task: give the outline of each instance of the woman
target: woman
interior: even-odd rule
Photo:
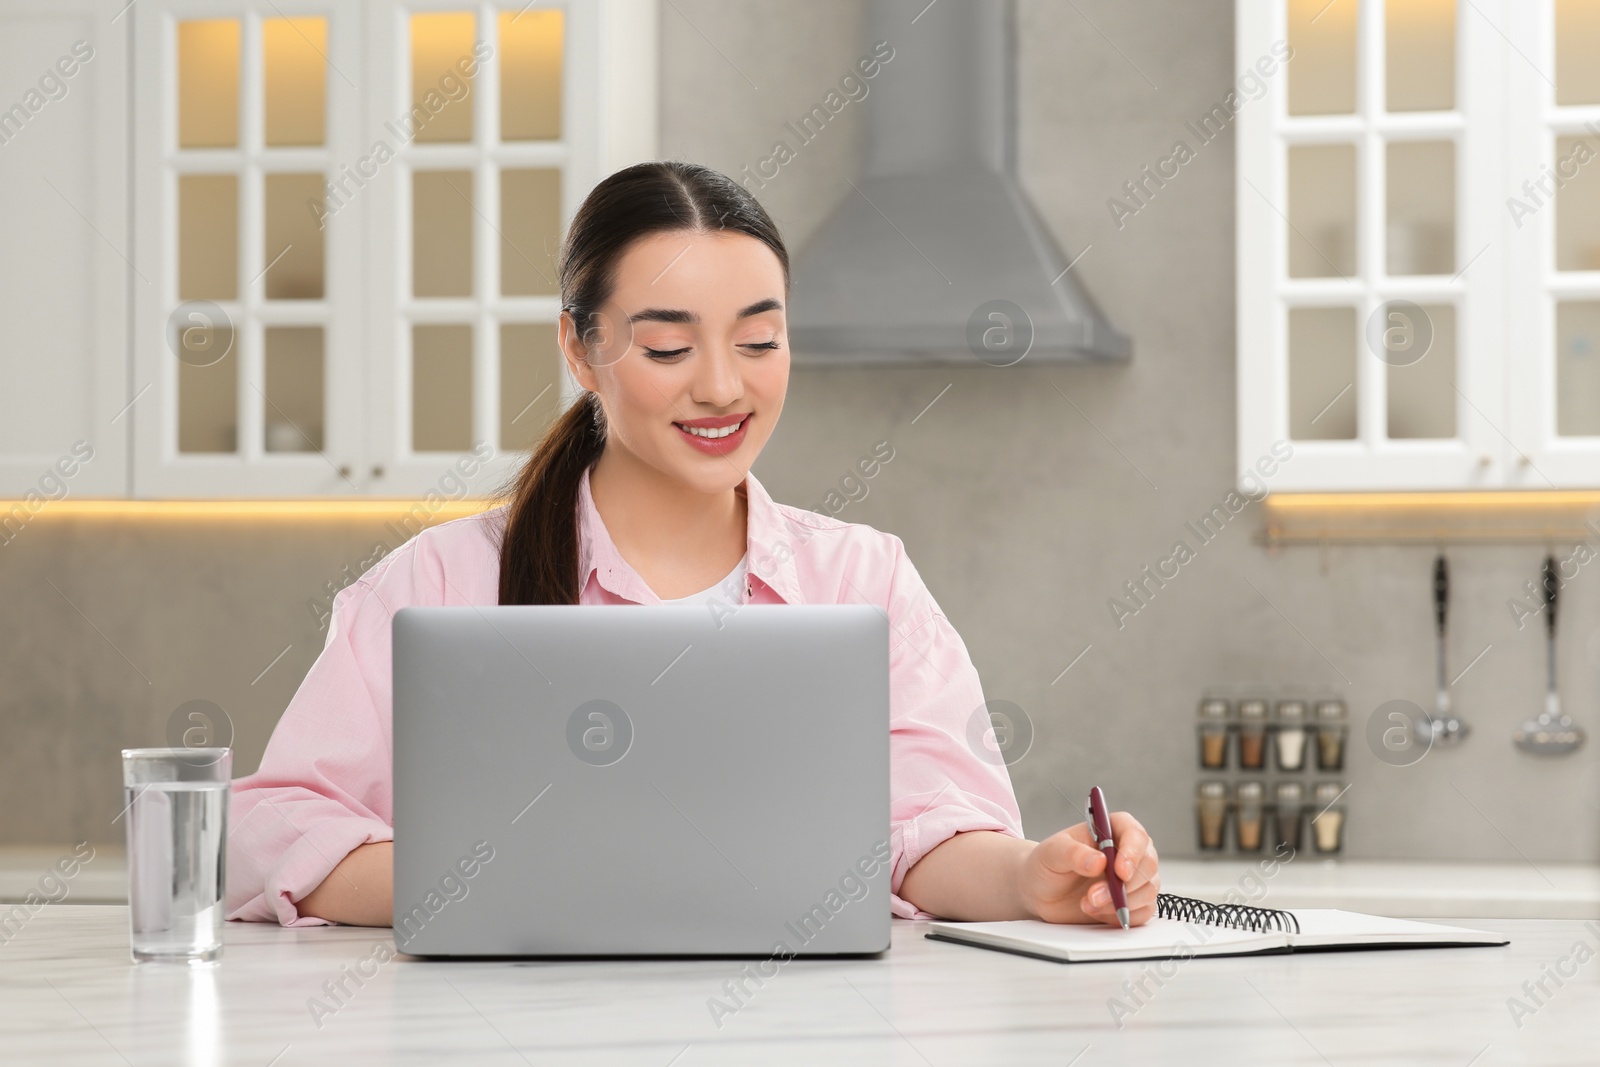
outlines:
[[[507,506],[426,530],[384,558],[336,597],[327,643],[275,730],[258,771],[234,783],[227,918],[309,925],[327,922],[388,926],[392,911],[390,619],[403,605],[656,603],[721,598],[731,603],[872,602],[885,610],[891,625],[891,908],[898,917],[1116,923],[1103,878],[1105,861],[1082,823],[1037,843],[1025,839],[1006,765],[967,748],[967,726],[984,697],[966,650],[893,535],[773,502],[749,469],[778,423],[790,370],[785,327],[789,258],[774,223],[747,190],[718,172],[685,162],[651,162],[620,170],[591,191],[569,227],[561,255],[559,347],[583,394],[538,443]],[[1134,924],[1152,917],[1159,885],[1157,853],[1137,820],[1120,812],[1112,817]]]

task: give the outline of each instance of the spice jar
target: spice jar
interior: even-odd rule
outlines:
[[[1237,784],[1235,794],[1235,825],[1237,848],[1244,852],[1255,852],[1260,850],[1263,838],[1264,806],[1265,789],[1260,781],[1246,781]]]
[[[1296,854],[1301,848],[1301,830],[1304,812],[1304,789],[1299,781],[1284,781],[1276,783],[1274,795],[1273,817],[1274,831],[1274,852],[1280,851],[1286,848]]]
[[[1206,699],[1199,704],[1199,720],[1197,725],[1200,766],[1207,769],[1220,769],[1226,766],[1227,759],[1228,725],[1229,704],[1225,699]]]
[[[1340,700],[1326,700],[1318,703],[1315,708],[1318,770],[1343,770],[1347,728],[1345,703]]]
[[[1299,771],[1305,766],[1307,731],[1306,727],[1307,709],[1305,702],[1300,700],[1284,700],[1277,703],[1274,739],[1274,748],[1277,769],[1281,771]]]
[[[1345,788],[1338,781],[1318,782],[1314,790],[1314,801],[1319,811],[1312,819],[1312,842],[1316,852],[1323,854],[1342,852],[1345,810],[1340,801]]]
[[[1244,700],[1238,704],[1239,764],[1241,769],[1260,770],[1265,768],[1267,703],[1262,700]]]
[[[1227,790],[1224,782],[1208,780],[1200,782],[1197,788],[1196,810],[1199,839],[1199,848],[1203,851],[1220,851],[1223,847],[1228,809]]]

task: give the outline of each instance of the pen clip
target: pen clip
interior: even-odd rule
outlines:
[[[1085,806],[1085,820],[1095,847],[1102,850],[1114,843],[1109,832],[1109,815],[1105,816],[1107,832],[1106,837],[1102,838],[1099,824],[1094,809],[1092,794]]]
[[[1083,819],[1090,828],[1090,840],[1094,842],[1094,848],[1105,849],[1117,843],[1110,832],[1110,811],[1102,811],[1097,818],[1094,812],[1094,793],[1090,793],[1090,798],[1083,802]],[[1101,818],[1106,822],[1106,835],[1101,838]],[[1104,801],[1104,795],[1101,795],[1101,801]]]

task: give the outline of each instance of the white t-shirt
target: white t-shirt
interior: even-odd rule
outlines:
[[[720,599],[730,604],[738,604],[742,602],[742,593],[746,576],[748,554],[745,554],[725,578],[707,589],[684,597],[673,599],[664,599],[661,603],[676,605],[693,605],[705,603],[713,599]]]

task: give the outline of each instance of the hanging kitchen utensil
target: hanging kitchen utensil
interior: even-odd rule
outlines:
[[[1447,561],[1441,551],[1434,562],[1433,587],[1437,637],[1436,658],[1436,694],[1434,715],[1418,728],[1422,730],[1431,730],[1431,743],[1449,745],[1459,744],[1469,732],[1467,725],[1452,711],[1452,701],[1446,669],[1446,645],[1449,599],[1449,571]]]
[[[1587,734],[1561,711],[1556,674],[1556,636],[1557,604],[1560,581],[1554,556],[1546,556],[1543,572],[1543,591],[1547,629],[1547,689],[1545,709],[1537,718],[1524,722],[1513,740],[1519,749],[1537,755],[1564,755],[1572,752],[1582,745]]]

